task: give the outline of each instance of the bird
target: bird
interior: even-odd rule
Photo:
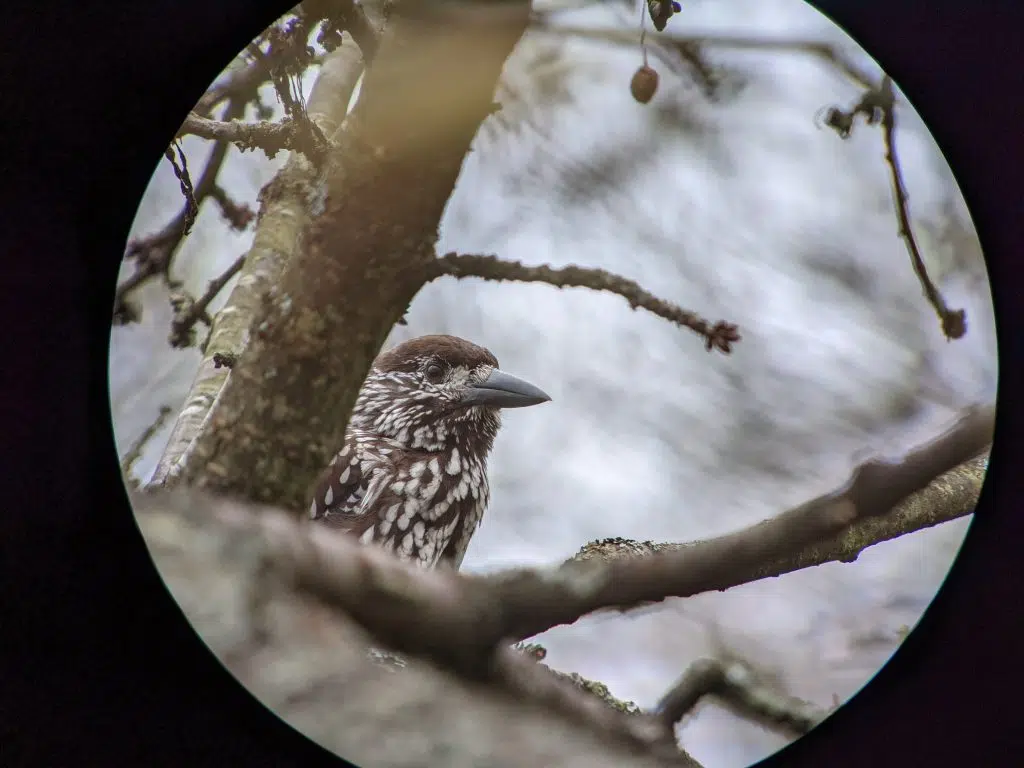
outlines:
[[[404,342],[377,356],[360,391],[350,417],[343,444],[315,486],[309,509],[309,517],[428,569],[446,565],[458,570],[488,505],[490,497],[486,463],[500,426],[502,409],[533,406],[552,399],[537,387],[500,369],[497,358],[487,349],[452,335],[424,335]]]

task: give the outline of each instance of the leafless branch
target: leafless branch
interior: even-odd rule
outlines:
[[[643,308],[658,316],[694,331],[703,337],[708,350],[716,349],[727,354],[731,351],[731,345],[741,339],[736,325],[722,321],[712,324],[695,313],[685,310],[646,291],[636,282],[598,268],[589,268],[572,265],[557,269],[544,265],[531,267],[516,261],[503,260],[491,255],[476,255],[449,253],[438,259],[436,277],[447,275],[460,279],[471,277],[497,281],[540,282],[560,287],[582,287],[614,293],[626,299],[632,309]]]
[[[329,530],[309,531],[281,513],[187,491],[136,496],[137,519],[155,562],[189,621],[207,644],[248,689],[281,718],[321,744],[358,764],[396,767],[436,762],[455,767],[486,765],[496,768],[580,764],[594,768],[699,766],[675,744],[672,734],[656,717],[618,711],[559,674],[509,648],[495,653],[491,667],[473,679],[413,656],[403,656],[400,670],[367,660],[368,638],[346,613],[324,602],[289,564],[313,546],[329,561],[350,551],[362,559],[346,570],[350,576],[368,567],[377,576],[388,578],[388,553],[363,548]],[[401,612],[399,603],[382,604],[382,613]],[[306,538],[311,532],[317,541],[310,546]]]
[[[240,276],[224,307],[231,311],[219,313],[204,343],[204,356],[152,479],[152,483],[163,484],[180,471],[199,430],[207,424],[210,411],[247,341],[252,320],[261,309],[267,290],[278,283],[283,265],[295,255],[301,240],[299,235],[309,215],[307,189],[313,169],[301,154],[296,153],[289,158],[272,182],[263,188],[259,196],[260,211],[251,246]],[[344,119],[351,96],[363,68],[355,46],[344,46],[327,55],[320,68],[307,105],[307,113],[327,135],[333,135]],[[218,142],[217,147],[228,146]]]
[[[193,112],[202,117],[210,117],[217,106],[227,100],[244,104],[256,98],[260,86],[270,79],[269,67],[262,56],[255,58],[247,53],[242,53],[236,62],[220,80],[214,83],[198,101]]]
[[[263,59],[280,102],[292,126],[290,148],[302,152],[316,165],[325,157],[329,147],[329,143],[319,127],[307,116],[305,101],[301,89],[301,75],[313,63],[314,51],[308,44],[309,31],[320,19],[307,12],[289,19],[279,26],[274,26],[265,33],[266,51],[262,47],[262,40],[257,40],[248,47],[255,60]]]
[[[828,712],[809,703],[775,690],[758,679],[751,669],[739,661],[723,662],[711,659],[700,659],[692,664],[678,681],[659,702],[655,710],[667,725],[672,726],[693,710],[702,698],[709,695],[716,697],[737,714],[779,730],[794,738],[810,731],[827,716]]]
[[[895,147],[895,120],[894,97],[891,79],[886,75],[883,79],[880,91],[883,99],[882,108],[882,126],[885,148],[885,156],[890,172],[894,198],[899,226],[899,234],[904,239],[914,268],[926,297],[936,311],[947,339],[957,339],[965,335],[967,329],[964,309],[950,310],[943,297],[930,278],[923,260],[910,223],[907,205],[907,194]]]
[[[309,148],[300,135],[298,124],[295,120],[287,117],[279,122],[264,121],[252,123],[236,121],[231,122],[211,120],[192,112],[186,118],[179,131],[178,136],[193,135],[206,139],[234,144],[241,152],[260,148],[271,159],[281,150],[296,150],[306,153]],[[320,145],[313,143],[313,156],[309,158],[315,162],[326,150],[326,144]]]
[[[886,74],[877,88],[869,88],[849,110],[829,106],[825,113],[825,123],[843,139],[848,138],[858,116],[863,116],[869,125],[881,124],[885,149],[885,160],[889,170],[900,237],[905,241],[915,273],[920,281],[925,296],[939,317],[944,333],[949,340],[963,337],[967,331],[966,314],[963,309],[951,310],[929,275],[912,229],[908,212],[907,193],[895,146],[895,96],[891,78]]]
[[[206,199],[211,196],[217,183],[217,179],[230,145],[226,143],[216,143],[198,180],[191,188],[192,194],[172,220],[160,232],[129,242],[124,259],[135,261],[135,271],[116,288],[113,318],[115,325],[138,321],[139,311],[129,300],[128,296],[133,290],[154,277],[161,277],[172,291],[181,287],[170,275],[173,258],[185,237],[198,210]],[[244,112],[244,102],[231,101],[225,109],[224,117],[229,121]]]
[[[991,441],[994,423],[994,406],[970,408],[947,432],[897,461],[870,460],[857,467],[844,487],[755,525],[717,538],[670,547],[649,556],[619,558],[608,562],[577,558],[552,571],[521,571],[490,577],[503,612],[502,634],[515,640],[530,637],[558,625],[571,623],[593,611],[610,608],[623,609],[660,600],[725,589],[818,563],[840,536],[853,535],[856,528],[871,521],[898,520],[905,515],[918,516],[918,500],[908,497],[933,485],[939,498],[978,489],[953,478],[939,477],[981,453]],[[849,558],[876,541],[857,540]],[[921,515],[921,527],[937,524],[933,515]],[[977,496],[968,499],[972,510]]]
[[[224,188],[215,184],[210,193],[210,197],[217,202],[223,216],[233,230],[244,231],[255,219],[256,214],[247,204],[234,201]]]
[[[757,569],[746,574],[746,581],[754,581],[832,562],[850,563],[856,561],[862,551],[877,544],[920,530],[967,516],[973,512],[980,494],[987,466],[987,455],[982,455],[956,467],[935,480],[921,491],[912,495],[899,504],[887,515],[860,520],[838,535],[802,549],[796,555],[786,556],[761,564]],[[671,543],[639,542],[618,537],[591,542],[584,547],[571,559],[582,561],[595,559],[604,560],[682,550],[702,546],[703,542]]]
[[[212,323],[208,313],[208,306],[235,274],[240,271],[245,262],[246,254],[239,257],[221,274],[209,282],[207,289],[199,299],[179,302],[175,309],[169,341],[172,347],[181,348],[194,345],[194,325],[200,320],[208,325]]]
[[[135,464],[139,459],[146,443],[160,430],[172,412],[170,406],[162,405],[156,418],[131,445],[121,460],[121,470],[127,481],[132,482],[132,472]]]

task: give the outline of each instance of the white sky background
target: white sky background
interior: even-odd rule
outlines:
[[[658,93],[647,107],[632,101],[627,83],[639,63],[638,46],[617,46],[537,32],[526,35],[506,66],[507,90],[499,90],[509,128],[492,117],[478,137],[445,213],[438,251],[485,252],[534,264],[601,266],[635,279],[657,294],[710,318],[737,322],[744,336],[731,356],[707,353],[696,335],[629,307],[621,297],[545,286],[442,280],[423,289],[394,337],[451,332],[489,346],[505,368],[547,390],[553,403],[508,413],[491,462],[493,503],[464,563],[466,571],[559,561],[590,540],[607,536],[676,541],[712,536],[752,523],[839,485],[855,460],[874,450],[894,452],[933,435],[954,417],[951,407],[994,398],[997,369],[993,317],[983,264],[966,209],[942,155],[905,99],[898,110],[897,140],[914,224],[927,260],[951,306],[968,309],[969,335],[946,343],[899,239],[879,130],[859,124],[847,142],[814,124],[822,106],[855,102],[859,90],[832,66],[805,53],[754,52],[707,48],[707,58],[727,80],[716,102],[708,99],[682,65],[676,74],[652,56],[662,78]],[[602,680],[618,696],[651,706],[693,659],[722,652],[739,653],[794,693],[825,706],[856,693],[896,648],[899,627],[914,624],[942,582],[967,526],[959,521],[873,548],[851,565],[833,564],[624,616],[596,618],[541,635],[553,667]],[[162,287],[145,288],[143,324],[114,329],[111,356],[112,412],[121,455],[165,405],[180,406],[200,355],[167,347],[171,313]],[[668,27],[674,34],[735,34],[810,39],[834,43],[866,69],[875,66],[836,26],[800,0],[689,0]],[[777,750],[786,740],[706,703],[680,729],[683,744],[709,768],[745,766]],[[211,203],[177,257],[174,272],[195,293],[247,248],[252,233],[231,234]],[[177,182],[163,160],[141,205],[132,236],[157,231],[182,204]],[[221,184],[254,207],[258,189],[281,163],[231,150]],[[564,15],[565,24],[636,29],[638,13],[618,3]],[[169,433],[170,423],[149,444],[136,470],[149,476]],[[206,146],[195,139],[184,142],[194,174],[202,167]]]

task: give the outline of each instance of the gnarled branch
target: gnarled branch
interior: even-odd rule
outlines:
[[[910,499],[892,511],[901,499],[916,492],[954,495],[959,487],[962,505],[973,508],[977,490],[940,476],[948,472],[968,474],[956,466],[977,456],[991,440],[993,408],[978,408],[966,413],[952,429],[896,462],[873,460],[860,465],[843,488],[736,533],[642,556],[575,560],[553,569],[518,569],[485,576],[464,575],[445,568],[426,572],[376,547],[365,547],[334,530],[277,513],[259,516],[258,524],[272,545],[274,565],[296,586],[343,611],[385,645],[401,653],[418,655],[472,680],[495,679],[500,650],[509,644],[601,609],[626,609],[645,603],[727,588],[776,574],[777,564],[815,563],[815,547],[861,521],[904,515],[916,502]],[[138,510],[164,503],[158,497],[140,496],[135,501]],[[193,496],[176,503],[185,509],[205,503]],[[236,512],[232,524],[241,525],[247,520],[244,512]]]
[[[421,763],[504,768],[582,763],[595,768],[663,768],[667,766],[700,767],[676,746],[670,732],[656,719],[621,713],[518,652],[502,653],[485,685],[410,656],[398,671],[367,659],[371,639],[343,612],[334,610],[280,567],[282,553],[305,535],[297,523],[279,513],[261,513],[253,507],[180,490],[143,496],[136,503],[140,528],[169,590],[196,631],[235,676],[274,713],[312,739],[357,764],[396,768]],[[362,555],[370,550],[354,547]]]
[[[692,710],[704,696],[714,696],[737,714],[781,731],[793,738],[808,732],[826,717],[828,712],[800,699],[786,695],[763,684],[749,668],[739,661],[723,662],[712,659],[701,659],[694,662],[672,688],[662,698],[654,709],[667,725],[674,725]]]
[[[297,127],[294,121],[287,118],[279,122],[264,121],[253,123],[234,121],[220,121],[208,119],[191,112],[186,118],[178,132],[178,136],[193,135],[206,139],[234,144],[241,151],[260,149],[271,159],[281,150],[303,150],[297,136]]]
[[[731,351],[731,345],[741,339],[736,325],[722,321],[712,324],[695,313],[653,295],[634,281],[598,268],[590,268],[573,265],[561,268],[553,268],[546,265],[528,266],[516,261],[503,260],[493,255],[477,255],[449,253],[437,259],[433,277],[447,275],[460,279],[471,277],[497,281],[540,282],[560,287],[582,287],[613,293],[626,299],[632,309],[642,308],[683,327],[689,328],[703,337],[708,350],[716,349],[727,354]]]

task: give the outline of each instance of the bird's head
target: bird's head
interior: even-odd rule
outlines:
[[[489,350],[457,337],[446,335],[428,335],[409,340],[378,356],[363,386],[351,419],[352,428],[392,438],[412,449],[432,451],[455,445],[465,450],[487,454],[500,425],[499,409],[532,406],[551,399],[538,388],[499,369],[497,360]]]

